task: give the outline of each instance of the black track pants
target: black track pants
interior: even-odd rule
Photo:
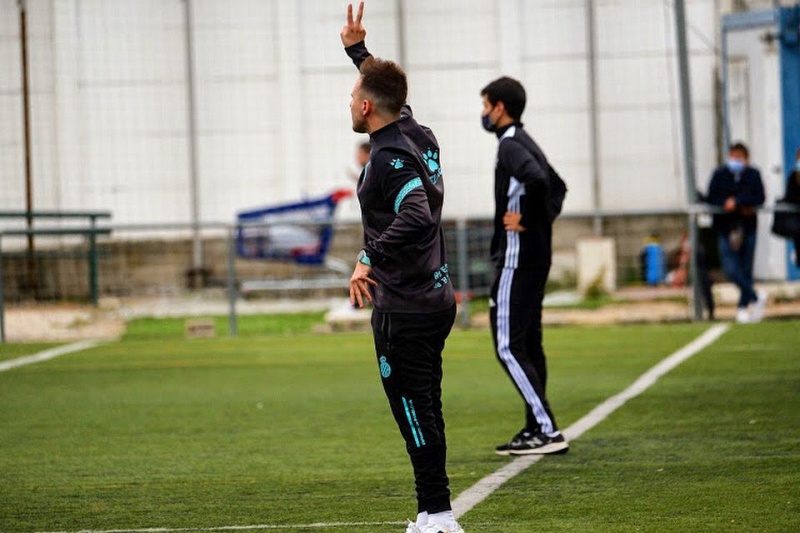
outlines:
[[[508,374],[517,390],[525,402],[525,429],[533,433],[552,433],[558,429],[546,397],[547,368],[542,343],[542,304],[548,271],[505,268],[498,270],[491,292],[490,320],[497,358]]]
[[[435,513],[451,509],[449,483],[445,468],[446,458],[445,425],[442,414],[441,390],[442,372],[442,350],[455,319],[455,307],[443,312],[428,314],[386,313],[373,311],[372,326],[379,369],[383,385],[393,415],[404,439],[414,472],[419,512]]]

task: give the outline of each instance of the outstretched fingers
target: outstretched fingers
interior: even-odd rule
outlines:
[[[364,5],[364,1],[359,4],[354,20],[353,11],[353,5],[348,3],[347,10],[346,24],[343,27],[340,34],[341,40],[345,47],[350,46],[364,40],[366,35],[366,31],[361,22],[363,17]]]
[[[353,18],[353,5],[348,3],[347,14],[347,22],[348,26],[360,25],[363,17],[364,5],[363,0],[359,5],[355,20]]]
[[[359,4],[359,7],[357,13],[355,22],[357,25],[361,25],[361,23],[363,16],[364,7],[364,3],[362,0]],[[352,15],[352,4],[349,11]]]

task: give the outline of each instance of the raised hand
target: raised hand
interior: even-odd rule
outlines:
[[[355,20],[353,17],[353,8],[352,4],[348,4],[347,13],[347,22],[343,27],[340,33],[341,40],[344,46],[348,47],[364,40],[366,36],[366,30],[361,23],[364,9],[364,2],[362,1],[359,5]]]

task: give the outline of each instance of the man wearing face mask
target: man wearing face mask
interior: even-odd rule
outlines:
[[[481,91],[483,105],[482,122],[484,129],[495,134],[499,142],[495,174],[495,201],[494,234],[491,245],[491,255],[496,267],[496,276],[491,290],[490,319],[496,355],[524,401],[525,423],[522,429],[508,441],[494,448],[498,455],[559,454],[568,452],[569,446],[557,426],[545,393],[547,374],[545,356],[542,345],[542,304],[545,286],[551,264],[552,223],[547,211],[546,201],[549,189],[548,162],[540,148],[524,130],[520,119],[526,103],[525,89],[516,79],[502,77],[492,82]]]
[[[764,188],[760,173],[757,169],[749,166],[749,151],[743,143],[736,143],[730,147],[727,162],[715,170],[711,178],[707,200],[710,204],[722,207],[726,213],[713,215],[713,227],[718,235],[719,252],[723,270],[727,278],[739,287],[740,295],[737,306],[736,321],[741,323],[758,322],[763,316],[766,297],[755,292],[753,282],[753,264],[756,245],[757,209],[765,200]]]

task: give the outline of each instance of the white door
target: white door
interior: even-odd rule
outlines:
[[[782,152],[782,118],[780,84],[779,51],[776,44],[764,37],[775,28],[766,27],[728,34],[728,114],[730,129],[730,141],[743,141],[750,149],[751,165],[760,169],[766,193],[766,206],[772,206],[784,193],[784,174]],[[784,280],[787,276],[785,241],[770,235],[772,213],[760,213],[754,272],[754,278],[762,280]]]

